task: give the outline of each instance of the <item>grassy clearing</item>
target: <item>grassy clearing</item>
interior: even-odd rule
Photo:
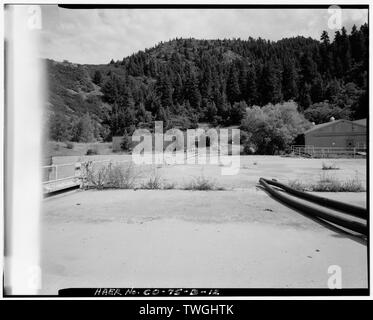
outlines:
[[[362,183],[356,175],[353,179],[348,179],[344,181],[341,181],[334,177],[324,175],[315,183],[305,183],[298,180],[290,181],[288,185],[292,188],[300,191],[327,192],[364,192],[365,189]]]
[[[66,142],[62,142],[48,141],[44,147],[44,157],[63,156],[80,156],[89,155],[91,151],[87,150],[93,150],[94,154],[103,155],[121,154],[125,152],[115,153],[112,150],[112,142],[96,142],[88,143]]]

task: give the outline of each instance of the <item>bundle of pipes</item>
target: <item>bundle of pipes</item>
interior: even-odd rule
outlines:
[[[367,221],[368,213],[366,209],[356,206],[321,197],[308,193],[299,191],[273,180],[271,180],[260,178],[259,182],[265,189],[268,192],[274,197],[294,208],[311,216],[317,217],[337,225],[364,235],[368,235]],[[303,202],[297,201],[286,195],[286,193],[319,205],[321,208],[316,207]],[[324,210],[325,207],[343,213],[342,215],[330,212],[332,210]],[[271,185],[282,189],[285,193],[275,189]],[[349,217],[343,217],[347,215],[358,218],[359,219],[352,219]]]

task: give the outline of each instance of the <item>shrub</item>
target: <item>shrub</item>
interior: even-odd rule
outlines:
[[[98,153],[99,152],[95,149],[89,148],[86,153],[86,155],[97,155]]]
[[[336,119],[350,119],[351,113],[350,108],[342,108],[335,104],[330,103],[326,101],[323,102],[315,103],[305,110],[304,115],[306,119],[317,124],[329,122],[331,117],[333,117]]]
[[[73,135],[72,139],[73,141],[82,142],[90,142],[94,141],[95,137],[94,132],[94,123],[91,117],[87,112],[86,114],[79,119],[75,124],[74,122],[73,129],[72,128]]]
[[[132,141],[131,137],[127,132],[126,130],[125,133],[124,133],[122,141],[120,146],[123,151],[130,151],[131,149]]]
[[[107,186],[109,170],[107,167],[103,166],[98,169],[96,174],[95,176],[95,180],[93,181],[95,185],[98,189],[102,189]]]
[[[293,180],[288,182],[288,186],[296,190],[301,191],[312,191],[308,189],[307,188],[305,184],[304,184],[298,180]]]
[[[111,162],[107,165],[102,165],[98,167],[94,167],[93,162],[89,161],[82,164],[82,173],[81,175],[83,187],[88,188],[95,188],[99,189],[110,188],[127,189],[131,189],[135,187],[135,183],[138,175],[136,173],[132,163],[128,165],[124,164],[120,164],[114,165]]]
[[[349,179],[345,181],[341,181],[333,177],[324,176],[320,178],[320,179],[317,183],[313,185],[312,190],[312,191],[319,192],[361,192],[365,190],[361,182],[356,175],[353,179]]]
[[[144,189],[161,189],[161,179],[159,175],[155,175],[155,176],[149,178],[149,180],[141,185],[141,188]]]
[[[351,179],[344,182],[342,186],[345,192],[361,192],[365,191],[365,189],[360,180],[356,177],[353,179]]]
[[[94,165],[92,161],[87,161],[89,162],[82,163],[81,170],[81,176],[83,187],[88,188],[92,188],[103,189],[107,183],[108,173],[108,167],[104,166],[101,166],[97,168],[94,168]]]
[[[216,184],[203,176],[201,176],[195,178],[184,186],[184,189],[187,190],[198,190],[202,191],[213,190],[225,190],[223,189],[225,188],[216,186]]]
[[[71,142],[67,142],[66,144],[66,148],[69,149],[73,149],[74,148],[74,144]]]
[[[114,166],[110,164],[109,177],[108,182],[108,186],[112,188],[127,189],[131,189],[135,187],[135,182],[137,178],[137,175],[135,171],[134,167],[132,163],[128,164],[130,165],[119,164]]]
[[[176,183],[172,182],[165,182],[163,185],[163,189],[166,190],[175,189],[176,187]]]
[[[68,118],[65,116],[61,114],[52,114],[49,120],[49,137],[51,140],[58,141],[65,141],[71,138],[71,124]]]
[[[291,181],[287,184],[294,189],[301,191],[326,192],[362,192],[366,190],[357,176],[353,178],[345,181],[341,181],[333,177],[323,175],[316,183],[312,183],[308,184],[303,183],[298,180]]]
[[[336,166],[336,164],[335,163],[329,164],[327,164],[323,162],[322,165],[322,170],[339,170],[340,168]]]
[[[243,145],[243,147],[242,154],[245,155],[250,155],[255,154],[256,150],[254,146],[249,142],[245,142]]]
[[[298,110],[295,102],[291,101],[274,105],[273,104],[269,104],[263,107],[254,106],[247,109],[246,115],[241,123],[240,129],[246,132],[246,136],[242,136],[243,140],[244,150],[248,155],[251,151],[251,147],[257,154],[277,154],[291,145],[296,137],[310,127],[310,124]]]

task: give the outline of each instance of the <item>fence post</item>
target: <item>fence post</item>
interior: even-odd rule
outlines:
[[[80,164],[79,162],[75,164],[75,170],[74,174],[76,178],[77,177],[79,178],[81,175],[81,162]]]

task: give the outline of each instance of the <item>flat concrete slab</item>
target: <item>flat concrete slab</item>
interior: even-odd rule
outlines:
[[[57,294],[58,289],[70,287],[198,287],[251,288],[327,288],[329,266],[337,265],[342,268],[342,288],[367,288],[367,247],[359,241],[327,228],[272,199],[262,190],[252,187],[228,191],[132,190],[80,191],[44,200],[42,220],[42,294]],[[352,203],[364,206],[366,193],[337,193],[332,197],[342,200],[350,199]]]
[[[71,179],[66,179],[58,181],[54,181],[46,183],[43,184],[43,191],[44,195],[68,189],[75,187],[77,187],[81,185],[81,181],[79,179],[75,178],[69,178]]]

